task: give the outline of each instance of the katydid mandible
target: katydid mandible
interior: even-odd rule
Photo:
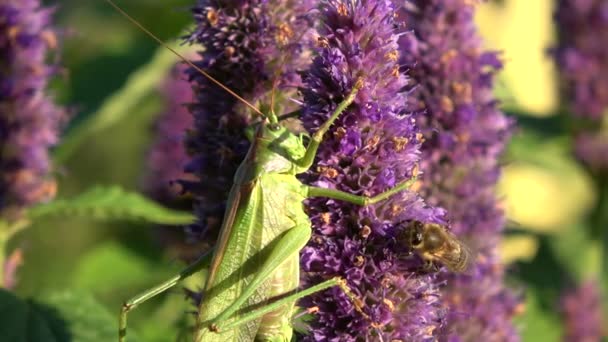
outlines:
[[[235,174],[218,240],[213,252],[203,257],[173,278],[135,297],[124,304],[120,314],[119,341],[126,341],[127,313],[140,304],[172,287],[196,272],[208,267],[203,296],[199,309],[194,338],[195,342],[278,341],[291,341],[293,334],[291,320],[297,299],[334,286],[342,289],[358,311],[365,317],[361,301],[353,295],[345,281],[340,278],[333,278],[299,292],[299,251],[306,245],[312,234],[311,222],[304,210],[303,200],[313,197],[327,197],[364,206],[379,202],[411,186],[415,180],[415,176],[374,197],[359,196],[337,190],[309,186],[300,182],[295,176],[307,171],[312,166],[318,147],[333,123],[353,102],[363,83],[361,76],[346,97],[312,136],[306,147],[303,135],[295,135],[282,125],[272,109],[266,113],[255,110],[263,116],[252,138],[250,149]],[[167,46],[136,22],[110,0],[105,0],[161,44]],[[173,50],[180,58],[214,82],[226,88]]]

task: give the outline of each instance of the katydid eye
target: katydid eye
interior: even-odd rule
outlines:
[[[271,131],[278,131],[280,129],[280,125],[279,124],[273,123],[268,126]]]

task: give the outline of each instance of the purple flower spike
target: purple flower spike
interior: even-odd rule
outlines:
[[[504,285],[504,267],[497,256],[497,247],[506,220],[495,194],[495,186],[499,176],[499,158],[511,133],[512,123],[499,109],[492,94],[493,78],[502,65],[496,53],[483,50],[480,38],[474,25],[474,5],[469,0],[412,0],[400,9],[399,18],[411,31],[400,38],[402,63],[408,67],[408,73],[412,78],[411,93],[419,107],[414,109],[427,111],[419,121],[426,140],[422,147],[422,195],[429,203],[446,209],[454,233],[477,252],[475,263],[469,271],[462,275],[443,273],[447,286],[443,294],[443,303],[449,310],[447,324],[441,331],[442,338],[451,341],[516,341],[520,339],[511,318],[522,309],[519,299]]]
[[[52,10],[41,8],[39,0],[11,0],[0,3],[0,48],[1,52],[0,85],[0,146],[2,146],[0,168],[0,210],[10,217],[18,216],[19,210],[37,203],[46,201],[54,197],[56,185],[50,174],[51,168],[48,149],[57,142],[60,126],[66,119],[66,112],[54,104],[51,98],[45,93],[50,77],[58,72],[57,66],[46,64],[47,52],[57,49],[57,39],[50,25]]]
[[[307,18],[300,15],[307,13],[310,6],[307,1],[290,1],[236,0],[230,1],[202,0],[192,9],[198,27],[187,40],[205,47],[197,64],[220,82],[251,103],[265,105],[267,109],[271,101],[273,87],[277,88],[274,95],[277,100],[276,113],[286,113],[295,106],[289,101],[300,81],[296,71],[305,60],[303,52],[309,31]],[[249,108],[195,70],[190,68],[187,72],[193,84],[196,99],[189,108],[194,118],[193,128],[188,132],[186,140],[187,151],[192,158],[185,171],[193,174],[198,180],[180,182],[186,190],[195,196],[199,226],[192,227],[195,236],[207,230],[217,232],[222,219],[227,195],[232,184],[235,171],[245,155],[249,145],[245,135],[245,129],[256,117]]]
[[[185,64],[179,63],[161,87],[161,93],[165,101],[164,112],[160,114],[155,125],[155,140],[148,154],[148,173],[145,180],[145,187],[148,194],[157,200],[167,204],[174,204],[179,197],[179,190],[171,186],[174,181],[185,178],[183,169],[189,159],[184,148],[184,138],[187,128],[192,126],[192,117],[186,106],[193,102],[193,93],[190,84],[183,74],[186,68]]]
[[[359,77],[363,78],[364,84],[355,101],[337,121],[319,148],[315,168],[304,177],[308,184],[363,195],[375,195],[411,177],[417,168],[421,138],[412,109],[406,106],[406,94],[402,91],[408,82],[399,70],[397,36],[394,27],[394,9],[390,2],[373,0],[345,1],[326,0],[320,2],[318,14],[322,24],[318,30],[317,54],[310,69],[302,74],[304,84],[301,90],[304,102],[302,120],[308,130],[313,133],[347,95]],[[443,211],[427,207],[414,192],[405,191],[377,205],[363,207],[325,198],[310,199],[306,207],[313,222],[314,234],[301,256],[303,288],[336,276],[345,278],[355,294],[364,302],[365,317],[356,310],[340,289],[336,288],[302,299],[301,306],[318,308],[309,335],[303,336],[304,341],[379,341],[432,341],[443,324],[443,313],[434,274],[420,275],[415,272],[412,260],[406,256],[407,248],[399,238],[398,222],[410,220],[442,223]]]
[[[565,293],[561,300],[561,308],[564,320],[565,334],[563,341],[568,342],[593,342],[600,341],[604,337],[600,290],[596,281],[587,281],[579,287],[571,290]]]
[[[608,3],[604,0],[558,0],[555,17],[558,27],[559,43],[554,52],[557,63],[560,69],[563,89],[566,96],[570,101],[569,107],[577,116],[600,120],[608,109],[608,47],[605,43],[608,39]]]
[[[560,72],[562,90],[565,105],[576,119],[581,123],[580,128],[576,132],[574,152],[578,158],[594,172],[603,173],[608,172],[608,124],[602,125],[602,121],[608,122],[608,47],[605,43],[608,39],[608,2],[601,0],[560,0],[557,4],[557,9],[555,14],[558,30],[559,42],[553,53]]]

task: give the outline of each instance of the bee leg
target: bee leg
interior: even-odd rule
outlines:
[[[434,262],[430,260],[425,260],[423,265],[422,267],[422,271],[425,273],[434,273],[438,272],[440,267]]]

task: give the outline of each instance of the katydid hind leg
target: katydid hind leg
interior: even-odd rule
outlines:
[[[185,268],[183,271],[160,284],[154,287],[140,293],[124,303],[121,309],[119,321],[119,342],[123,342],[126,341],[127,329],[127,316],[129,312],[148,300],[170,289],[183,280],[189,277],[195,273],[209,266],[213,254],[212,252],[208,252],[197,260]]]
[[[222,330],[222,324],[238,310],[242,308],[243,304],[253,295],[260,286],[271,277],[274,271],[290,257],[298,253],[304,247],[311,237],[311,230],[309,225],[299,225],[290,229],[280,236],[269,252],[259,269],[257,269],[254,277],[250,283],[246,286],[238,298],[210,323],[216,331]]]
[[[255,308],[240,316],[238,319],[224,325],[217,324],[216,327],[223,329],[230,329],[239,326],[275,310],[286,304],[295,302],[302,298],[329,288],[337,286],[339,288],[344,292],[353,305],[355,309],[367,319],[370,317],[363,311],[363,305],[362,300],[358,298],[354,295],[344,279],[339,277],[335,277],[320,283],[277,299],[270,299],[270,303],[261,307]]]

